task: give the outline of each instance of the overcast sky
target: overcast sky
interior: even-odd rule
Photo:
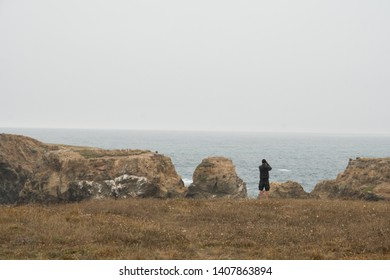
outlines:
[[[204,0],[189,1],[132,0],[69,0],[65,1],[39,0],[0,0],[0,127],[107,128],[140,129],[256,131],[317,132],[390,133],[390,0],[347,1],[339,0],[316,1]]]

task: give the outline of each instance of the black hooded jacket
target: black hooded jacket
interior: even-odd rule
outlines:
[[[268,163],[261,163],[263,164],[259,166],[260,174],[260,180],[265,179],[269,179],[269,171],[273,169],[272,168]]]

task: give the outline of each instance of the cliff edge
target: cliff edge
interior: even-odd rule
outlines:
[[[357,158],[355,159],[350,159],[348,165],[345,170],[336,177],[336,179],[323,181],[317,184],[312,192],[313,195],[317,195],[322,198],[349,198],[371,200],[390,200],[390,158]]]
[[[139,197],[151,197],[162,198],[183,196],[186,190],[180,177],[177,173],[170,158],[163,155],[144,150],[107,150],[96,148],[60,145],[45,144],[29,137],[6,134],[0,134],[0,203],[56,202],[61,201],[68,202],[89,199],[97,199],[112,196],[116,198]]]

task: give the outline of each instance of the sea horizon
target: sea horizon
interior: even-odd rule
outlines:
[[[350,136],[355,136],[390,137],[390,132],[375,132],[365,131],[361,132],[351,131],[344,132],[336,131],[308,131],[304,130],[300,131],[276,130],[228,130],[206,129],[194,129],[166,128],[122,128],[100,127],[51,127],[29,126],[0,126],[0,134],[2,130],[30,130],[85,130],[108,131],[123,131],[146,132],[167,132],[190,133],[212,133],[253,134],[275,134],[298,135],[341,136],[339,137]]]

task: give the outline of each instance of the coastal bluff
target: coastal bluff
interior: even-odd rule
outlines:
[[[333,180],[326,180],[318,183],[311,194],[324,198],[358,199],[369,200],[390,200],[390,158],[357,158],[355,159],[350,159],[346,169]]]
[[[337,175],[336,179],[320,181],[311,192],[305,192],[303,188],[299,183],[291,181],[283,182],[271,182],[270,197],[275,198],[290,198],[305,199],[309,198],[316,199],[333,199],[356,200],[366,200],[371,201],[386,200],[390,200],[390,158],[357,158],[355,159],[350,159],[346,169]]]
[[[131,197],[152,197],[157,198],[180,197],[184,196],[186,189],[181,178],[177,173],[170,158],[160,154],[145,150],[106,150],[98,148],[46,144],[25,136],[5,134],[0,134],[0,204],[39,202],[70,202],[88,199],[98,199],[108,197],[122,198]]]

